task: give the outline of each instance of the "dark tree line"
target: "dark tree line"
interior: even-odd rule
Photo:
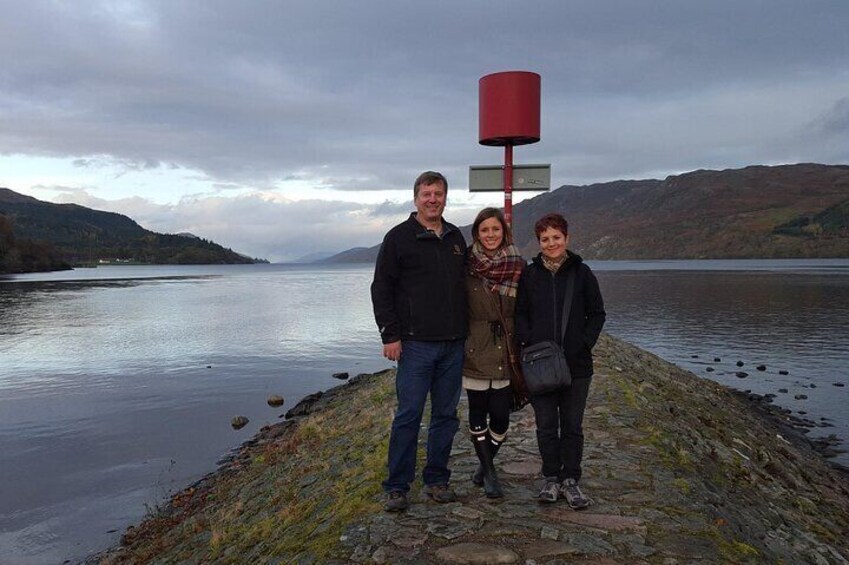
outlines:
[[[13,230],[11,221],[4,215],[0,215],[0,273],[4,274],[62,270],[71,268],[69,264],[60,257],[54,246],[47,242],[36,241],[16,238]]]

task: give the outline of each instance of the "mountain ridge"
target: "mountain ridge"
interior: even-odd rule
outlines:
[[[739,169],[710,170],[702,169],[658,179],[618,180],[587,185],[567,185],[516,204],[513,209],[515,242],[527,258],[538,252],[532,224],[546,212],[561,212],[570,223],[571,247],[586,259],[691,259],[849,257],[849,166],[801,163],[792,165],[753,165]],[[372,247],[342,251],[325,262],[374,262],[380,244]],[[460,228],[469,239],[470,225]]]
[[[145,229],[132,219],[122,214],[91,209],[77,204],[58,204],[42,201],[6,188],[0,188],[0,272],[12,273],[67,269],[74,265],[92,265],[103,259],[162,264],[240,264],[262,262],[192,234],[162,234]]]

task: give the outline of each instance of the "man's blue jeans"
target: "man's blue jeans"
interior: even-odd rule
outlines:
[[[462,387],[462,368],[464,357],[464,340],[428,342],[404,340],[396,376],[396,392],[398,404],[391,431],[388,458],[389,475],[382,485],[386,492],[397,491],[408,492],[415,477],[417,448],[419,431],[428,393],[431,400],[431,413],[427,444],[427,460],[422,476],[425,485],[448,484],[450,477],[448,463],[454,437],[459,427],[457,409]]]

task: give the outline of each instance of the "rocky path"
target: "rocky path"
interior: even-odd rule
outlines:
[[[540,464],[530,406],[513,415],[509,437],[496,459],[506,497],[491,501],[469,480],[477,462],[462,423],[452,454],[452,485],[460,497],[457,503],[439,504],[423,499],[420,483],[413,486],[410,509],[400,514],[384,513],[379,482],[383,478],[389,425],[394,403],[392,372],[360,378],[323,396],[315,405],[281,425],[267,428],[216,472],[176,496],[162,512],[124,534],[124,545],[92,560],[103,563],[592,563],[596,564],[773,563],[849,564],[849,490],[847,477],[827,465],[799,436],[750,407],[744,397],[605,335],[596,348],[597,366],[585,420],[586,448],[582,486],[595,502],[589,509],[574,512],[563,502],[542,505],[534,499],[540,485]]]
[[[586,511],[572,511],[564,501],[545,505],[534,500],[542,481],[531,407],[513,415],[509,439],[499,453],[497,464],[505,493],[504,499],[491,501],[468,479],[478,463],[469,442],[459,434],[451,457],[458,503],[439,505],[414,492],[412,508],[401,516],[380,513],[346,529],[342,539],[349,551],[345,561],[384,563],[664,563],[849,563],[847,485],[813,454],[790,444],[770,423],[749,412],[743,400],[713,383],[697,378],[633,347],[604,337],[597,350],[599,361],[585,420],[586,451],[582,487],[595,501]]]

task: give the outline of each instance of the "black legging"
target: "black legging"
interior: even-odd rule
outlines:
[[[467,389],[469,412],[469,427],[472,432],[481,432],[489,428],[491,432],[501,437],[508,431],[510,408],[512,401],[512,388],[508,386],[500,389],[490,389],[481,391]]]

